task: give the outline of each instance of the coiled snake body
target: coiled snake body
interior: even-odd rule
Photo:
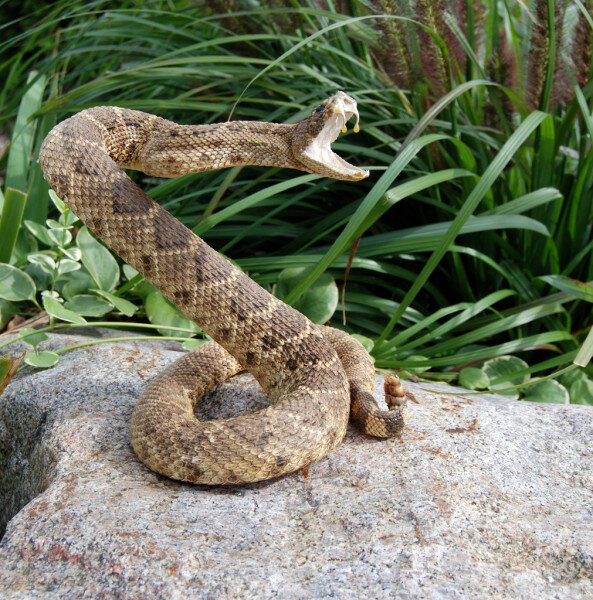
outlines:
[[[179,125],[154,115],[115,107],[100,107],[84,110],[54,127],[42,144],[39,159],[46,180],[77,216],[111,248],[152,283],[215,340],[187,354],[170,366],[149,385],[134,409],[131,425],[132,444],[139,458],[153,470],[179,480],[210,484],[242,483],[266,479],[299,469],[322,457],[343,440],[350,410],[368,434],[384,437],[394,435],[404,426],[405,402],[399,379],[388,377],[385,391],[390,411],[380,411],[371,394],[375,378],[372,360],[362,346],[345,332],[312,324],[306,317],[268,293],[169,214],[131,181],[122,168],[139,169],[152,176],[167,177],[237,165],[269,165],[293,168],[340,179],[359,180],[368,174],[338,157],[329,148],[350,116],[357,114],[355,101],[341,91],[318,106],[307,119],[291,125],[256,122],[234,122],[195,126]],[[258,412],[224,420],[197,421],[192,408],[209,388],[244,368],[251,372],[271,399],[272,405]]]

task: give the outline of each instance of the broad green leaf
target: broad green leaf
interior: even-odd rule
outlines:
[[[490,389],[506,397],[517,399],[519,398],[519,390],[500,391],[496,391],[505,388],[521,385],[527,382],[529,378],[529,375],[521,376],[513,375],[518,371],[529,368],[529,366],[526,362],[519,358],[511,355],[506,355],[494,358],[485,362],[482,369],[491,382]]]
[[[337,286],[332,276],[327,273],[323,273],[292,306],[297,309],[315,323],[322,324],[327,322],[333,315],[337,307],[339,294]],[[308,271],[303,266],[284,270],[279,274],[276,293],[279,298],[285,299]]]
[[[42,299],[44,308],[50,316],[57,318],[63,321],[81,324],[86,324],[87,321],[80,315],[66,308],[55,298],[53,296],[45,295]]]
[[[206,342],[208,341],[208,340],[201,338],[190,338],[182,343],[182,347],[187,350],[190,351],[202,345]]]
[[[577,381],[582,379],[587,378],[586,372],[580,368],[575,368],[559,376],[558,380],[562,385],[568,389],[570,389],[571,385]]]
[[[47,228],[41,224],[30,220],[25,220],[24,224],[31,233],[40,241],[45,245],[49,247],[53,246],[53,239],[49,236],[49,232]]]
[[[129,317],[133,316],[137,310],[137,306],[131,302],[125,299],[108,292],[101,290],[93,289],[91,291],[103,297],[107,300],[118,310],[125,315]]]
[[[524,396],[523,400],[535,402],[556,403],[568,404],[570,401],[569,393],[563,385],[552,379],[537,382],[524,389]]]
[[[64,275],[64,274],[79,270],[81,266],[79,262],[69,259],[63,259],[59,261],[58,270],[58,275]]]
[[[50,189],[49,194],[51,200],[58,210],[62,215],[71,212],[67,205],[58,197],[54,190]]]
[[[35,348],[40,343],[49,339],[47,335],[42,332],[38,332],[32,328],[26,328],[19,331],[19,336],[27,336],[22,339],[23,342],[32,346]]]
[[[36,292],[36,288],[32,278],[28,274],[13,266],[5,263],[0,263],[0,298],[15,302],[33,299]]]
[[[48,368],[54,366],[59,360],[59,355],[54,352],[48,351],[43,351],[38,353],[27,353],[24,358],[24,361],[28,364],[35,367],[42,368]]]
[[[62,230],[67,228],[66,226],[53,219],[46,219],[46,224],[49,229],[57,229]]]
[[[3,299],[0,299],[0,331],[3,330],[7,323],[13,315],[18,314],[17,306],[11,302],[7,301]]]
[[[48,230],[48,235],[52,241],[53,245],[57,246],[61,248],[68,245],[72,240],[72,236],[71,232],[67,229],[57,228],[52,228]]]
[[[79,232],[77,238],[77,244],[81,251],[82,255],[82,262],[99,288],[106,291],[110,291],[115,288],[119,280],[119,267],[115,259],[107,248],[106,248],[94,238],[86,227],[82,227]]]
[[[569,388],[570,399],[571,403],[576,404],[589,405],[593,406],[593,381],[587,376],[580,378],[572,383]]]
[[[148,295],[144,303],[146,314],[150,322],[157,325],[180,327],[190,330],[190,332],[183,332],[171,330],[164,328],[158,328],[159,333],[164,336],[190,337],[202,331],[194,322],[188,319],[168,300],[159,291],[154,291]]]
[[[68,309],[80,315],[91,317],[100,317],[111,311],[112,305],[104,300],[103,300],[93,295],[80,294],[82,295],[76,295],[66,302],[64,306]]]
[[[26,258],[30,263],[38,265],[42,268],[47,272],[51,274],[55,271],[56,267],[56,263],[49,255],[41,253],[34,253],[36,254],[31,254]]]
[[[475,367],[466,367],[459,372],[459,379],[458,381],[460,386],[472,390],[479,390],[488,389],[490,382],[489,378],[482,369]]]
[[[61,289],[61,293],[64,298],[69,299],[79,294],[88,292],[95,284],[89,274],[84,270],[79,270],[68,273],[64,276],[60,277],[60,282],[64,282]]]
[[[69,211],[59,217],[59,226],[66,227],[70,228],[79,220],[75,214]]]
[[[30,276],[31,276],[38,290],[45,290],[51,288],[52,282],[52,274],[44,267],[38,264],[30,263],[24,267],[25,272]]]
[[[70,259],[76,261],[80,261],[82,254],[80,250],[77,246],[72,246],[68,248],[60,248],[61,252]]]

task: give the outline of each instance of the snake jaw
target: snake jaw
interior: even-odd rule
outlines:
[[[356,101],[340,90],[314,110],[307,122],[309,126],[308,137],[299,158],[309,171],[322,175],[339,179],[355,181],[368,177],[369,171],[361,169],[349,163],[343,159],[331,149],[331,145],[338,137],[341,132],[347,132],[346,124],[351,117],[356,116],[356,121],[354,127],[355,132],[359,131],[359,115]]]

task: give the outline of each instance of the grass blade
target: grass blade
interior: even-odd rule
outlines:
[[[438,248],[434,251],[416,280],[402,301],[399,307],[377,340],[376,344],[379,350],[400,317],[416,296],[453,242],[466,221],[473,213],[484,196],[518,149],[540,124],[545,118],[552,118],[540,111],[534,111],[511,136],[486,170],[460,210]]]

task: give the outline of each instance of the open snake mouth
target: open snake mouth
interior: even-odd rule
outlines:
[[[359,132],[359,115],[356,101],[343,92],[339,91],[315,110],[324,111],[325,122],[321,130],[304,149],[303,155],[312,161],[322,164],[334,171],[345,179],[358,180],[368,177],[369,171],[361,169],[349,163],[343,159],[331,149],[331,145],[338,137],[341,132],[347,132],[346,124],[353,115],[357,118],[354,127],[355,132]]]

